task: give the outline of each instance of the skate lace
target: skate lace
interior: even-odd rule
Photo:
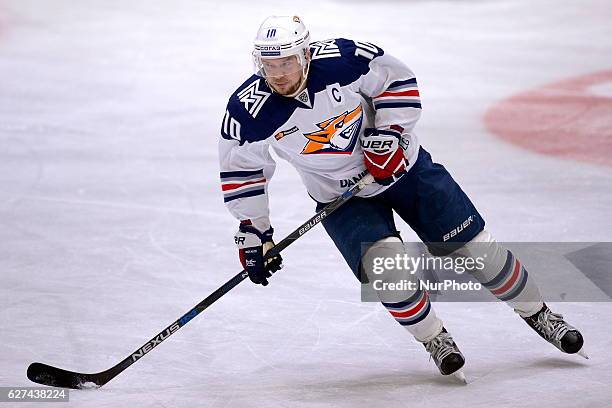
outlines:
[[[542,332],[547,340],[553,339],[559,342],[561,339],[570,329],[566,322],[563,320],[563,316],[560,314],[553,313],[549,310],[545,310],[539,314],[537,321],[535,322],[535,326]]]
[[[455,346],[452,338],[450,334],[442,332],[440,334],[430,341],[425,344],[425,348],[430,354],[430,361],[432,357],[436,361],[442,361],[446,357],[454,352],[455,352]]]

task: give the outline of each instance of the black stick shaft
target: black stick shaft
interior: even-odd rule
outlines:
[[[173,323],[115,366],[105,371],[93,374],[76,373],[39,363],[32,363],[28,369],[28,379],[41,384],[67,388],[84,388],[90,386],[95,386],[99,387],[105,384],[123,371],[177,331],[240,283],[249,275],[244,270],[237,274]],[[266,255],[266,259],[273,257],[289,246],[312,228],[321,222],[330,214],[341,206],[374,180],[368,173],[363,179],[327,205],[272,248]]]

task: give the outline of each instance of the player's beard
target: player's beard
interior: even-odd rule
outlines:
[[[274,81],[270,81],[270,85],[274,91],[283,96],[288,96],[293,94],[297,92],[299,88],[303,81],[303,77],[301,73],[299,78],[291,84],[291,81],[276,83]]]
[[[305,88],[309,71],[309,64],[299,72],[300,74],[296,81],[289,86],[288,85],[291,81],[288,80],[287,83],[281,82],[284,86],[277,86],[274,81],[266,80],[271,89],[277,93],[282,96],[289,97],[294,97],[304,88]]]

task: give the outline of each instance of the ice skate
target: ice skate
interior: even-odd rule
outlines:
[[[565,353],[572,354],[577,354],[587,359],[589,358],[583,349],[583,338],[580,332],[575,328],[564,321],[562,315],[554,313],[544,304],[541,310],[534,315],[523,319],[543,338]]]
[[[466,378],[461,369],[465,363],[465,359],[455,343],[451,335],[443,328],[441,332],[433,339],[423,344],[435,362],[442,375],[453,375],[462,382],[467,384]]]

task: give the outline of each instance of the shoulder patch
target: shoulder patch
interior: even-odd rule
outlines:
[[[252,117],[255,118],[266,101],[271,95],[271,93],[261,89],[260,84],[262,80],[261,78],[258,78],[237,94],[238,99],[244,106],[245,110],[247,110]]]
[[[273,136],[276,131],[287,122],[295,110],[304,105],[297,100],[284,98],[272,92],[263,78],[257,75],[253,75],[238,87],[229,99],[223,119],[221,129],[221,135],[224,139],[237,141],[241,145],[247,143],[261,142]]]
[[[329,40],[318,41],[310,44],[311,50],[311,59],[313,60],[325,58],[340,57],[341,55],[339,48],[334,39],[327,39]]]

